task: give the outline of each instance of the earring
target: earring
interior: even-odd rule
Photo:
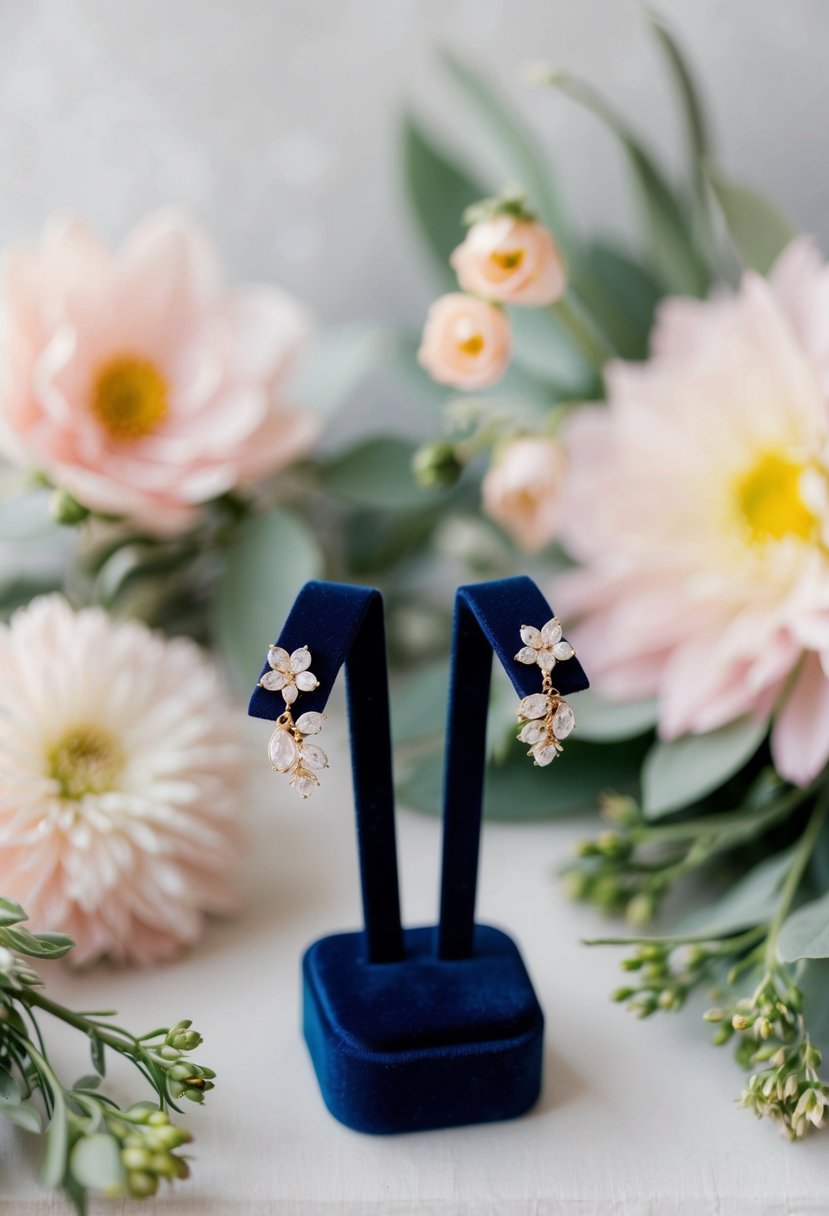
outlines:
[[[307,711],[294,720],[291,708],[300,692],[313,692],[320,683],[310,670],[311,654],[307,645],[290,653],[274,644],[268,648],[267,660],[270,668],[261,678],[257,686],[272,692],[281,692],[285,708],[276,721],[275,728],[268,744],[268,755],[273,771],[290,775],[290,786],[303,798],[308,798],[320,784],[315,772],[329,766],[326,752],[308,737],[320,734],[326,715],[312,711]]]
[[[557,663],[573,658],[576,650],[562,637],[562,626],[555,616],[540,629],[523,624],[519,632],[524,646],[514,657],[519,662],[526,665],[536,664],[542,671],[542,691],[524,697],[519,704],[517,715],[519,723],[524,723],[517,737],[520,742],[531,744],[528,753],[533,759],[536,766],[548,766],[563,750],[561,741],[571,734],[575,726],[575,716],[571,707],[553,685],[552,672]]]

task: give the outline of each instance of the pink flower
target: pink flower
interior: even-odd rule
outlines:
[[[459,293],[450,293],[441,297],[432,304],[428,314],[418,355],[419,361],[436,381],[466,390],[478,389],[495,383],[505,372],[511,355],[511,336],[508,319],[502,309],[477,298]]]
[[[308,328],[308,319],[294,301],[273,287],[257,285],[231,290],[224,286],[210,241],[191,220],[174,212],[159,212],[142,221],[115,254],[81,223],[49,223],[39,243],[9,248],[0,284],[0,451],[17,464],[37,469],[93,511],[127,517],[159,535],[189,528],[204,502],[287,466],[308,449],[319,428],[314,415],[291,406],[286,387]]]
[[[557,535],[564,474],[564,459],[561,445],[551,438],[540,436],[526,436],[512,441],[502,448],[484,477],[482,487],[483,503],[486,513],[506,530],[525,551],[534,553],[545,547]]]
[[[562,255],[549,231],[535,220],[503,214],[472,224],[463,243],[454,250],[450,260],[463,290],[497,302],[531,306],[551,305],[563,295],[566,285],[566,271]]]
[[[564,611],[583,615],[578,641],[599,687],[616,699],[658,695],[661,737],[709,731],[748,713],[763,719],[773,712],[772,750],[779,773],[795,783],[807,783],[829,760],[829,294],[829,271],[808,241],[797,240],[780,257],[769,282],[747,273],[738,294],[708,301],[668,300],[659,311],[651,360],[641,365],[615,363],[607,370],[609,405],[577,410],[565,431],[570,471],[562,505],[562,536],[582,568],[560,579],[557,602]]]
[[[70,957],[79,964],[106,955],[120,961],[147,963],[170,957],[200,936],[206,913],[227,911],[235,903],[229,875],[238,847],[238,818],[244,783],[244,751],[234,724],[239,711],[229,702],[207,657],[189,639],[168,640],[136,622],[116,622],[98,608],[74,612],[60,596],[38,597],[0,628],[0,891],[25,905],[35,930],[67,931],[78,944]]]

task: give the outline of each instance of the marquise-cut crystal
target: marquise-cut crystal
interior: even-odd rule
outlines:
[[[297,745],[290,731],[284,728],[277,728],[273,733],[269,742],[268,753],[271,765],[278,772],[287,772],[293,765],[297,757]]]
[[[286,680],[286,675],[282,672],[273,669],[264,673],[260,680],[260,686],[270,691],[278,691],[284,687]]]
[[[528,744],[534,744],[545,738],[547,732],[543,721],[534,720],[525,724],[518,736],[518,740]]]
[[[537,662],[539,651],[530,646],[526,646],[517,652],[514,657],[519,663],[529,665]]]
[[[272,668],[284,671],[288,671],[290,667],[290,657],[287,651],[280,647],[273,645],[269,647],[267,659],[269,664]]]
[[[319,745],[309,742],[304,742],[302,746],[302,761],[309,768],[313,770],[323,769],[328,767],[328,759],[326,753]]]
[[[531,753],[537,766],[543,767],[547,766],[556,758],[559,753],[554,744],[541,742],[531,749]]]
[[[552,725],[555,736],[559,739],[563,739],[569,736],[572,732],[575,726],[575,716],[573,710],[566,702],[562,701],[559,705],[553,717]]]
[[[297,729],[304,735],[313,735],[318,733],[322,730],[324,719],[324,715],[320,713],[312,711],[308,711],[299,716],[296,722]]]
[[[292,672],[296,673],[307,670],[311,663],[311,655],[307,646],[306,646],[293,651],[290,657],[290,667]]]
[[[552,649],[544,648],[536,653],[538,665],[543,671],[550,671],[556,666],[556,658]]]
[[[282,694],[286,705],[290,705],[296,700],[298,693],[295,683],[287,683],[282,690]]]
[[[536,693],[523,698],[519,705],[519,716],[524,719],[532,720],[542,718],[546,715],[549,707],[548,697],[542,693]]]
[[[572,658],[575,653],[574,649],[569,642],[562,640],[555,644],[552,649],[557,660],[563,661]]]
[[[525,645],[534,649],[538,649],[542,644],[542,638],[540,630],[532,626],[523,625],[520,630],[520,636]]]
[[[308,798],[319,785],[318,779],[311,773],[306,772],[298,775],[291,781],[291,785],[302,798]]]
[[[553,618],[543,626],[541,633],[544,645],[551,646],[560,641],[562,634],[562,627],[557,618]]]
[[[318,687],[319,683],[316,677],[309,671],[305,670],[297,673],[296,678],[296,685],[302,691],[312,691]]]

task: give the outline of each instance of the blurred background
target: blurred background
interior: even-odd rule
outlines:
[[[520,78],[521,63],[541,57],[598,83],[673,166],[682,160],[682,141],[663,67],[636,3],[596,0],[307,0],[302,4],[261,0],[141,0],[4,0],[0,5],[0,153],[4,167],[0,206],[0,244],[37,231],[47,214],[61,209],[78,213],[114,240],[151,208],[173,200],[193,207],[217,239],[231,280],[262,278],[280,283],[312,306],[323,322],[370,316],[417,329],[434,292],[428,266],[408,217],[399,164],[400,115],[407,105],[442,136],[451,130],[474,168],[480,150],[434,61],[434,46],[447,43],[472,58],[510,92],[551,153],[576,215],[588,226],[624,233],[631,220],[624,164],[611,138],[592,117],[552,92],[540,95]],[[818,0],[791,0],[784,5],[754,0],[662,0],[658,10],[670,19],[699,77],[715,126],[719,158],[734,176],[773,197],[798,227],[829,238],[828,183],[815,167],[827,112],[824,49],[829,43],[829,5]],[[403,392],[373,383],[335,427],[354,429],[380,407],[406,412]]]

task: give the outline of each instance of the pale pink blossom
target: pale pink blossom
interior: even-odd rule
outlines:
[[[114,253],[90,229],[77,222],[50,222],[37,243],[15,245],[6,251],[0,286],[0,452],[19,465],[38,470],[93,511],[129,518],[156,534],[174,533],[190,527],[204,502],[285,467],[307,451],[319,428],[314,414],[292,403],[289,381],[310,322],[293,299],[270,285],[225,286],[210,241],[192,220],[172,210],[149,215]]]
[[[512,343],[509,322],[502,309],[478,298],[460,293],[449,293],[436,300],[429,310],[418,355],[419,361],[437,382],[470,391],[493,384],[503,375],[509,363]]]
[[[116,960],[146,964],[174,956],[201,934],[206,914],[228,911],[235,903],[231,877],[239,841],[239,808],[243,801],[245,754],[236,725],[239,710],[231,704],[208,657],[189,639],[168,640],[137,622],[116,622],[99,608],[75,611],[58,595],[37,598],[0,628],[0,892],[25,906],[34,931],[67,931],[78,943],[70,958],[79,964],[105,955]]]
[[[455,249],[450,260],[462,290],[497,302],[529,306],[551,305],[563,295],[566,285],[566,272],[563,257],[550,232],[539,221],[502,214],[472,224],[462,244]]]
[[[797,240],[782,255],[768,281],[747,273],[737,294],[706,301],[667,300],[659,311],[650,360],[642,364],[613,363],[607,370],[608,404],[576,410],[564,432],[569,469],[562,507],[562,539],[581,567],[559,579],[556,605],[583,618],[574,633],[599,689],[616,699],[658,696],[660,736],[669,740],[687,732],[707,732],[746,714],[772,719],[772,751],[780,775],[799,784],[807,783],[829,760],[829,288],[829,271],[809,241]]]
[[[504,528],[526,552],[538,552],[557,536],[564,475],[564,458],[561,444],[549,437],[537,435],[520,437],[505,444],[497,454],[483,480],[482,489],[483,505],[487,514]]]

